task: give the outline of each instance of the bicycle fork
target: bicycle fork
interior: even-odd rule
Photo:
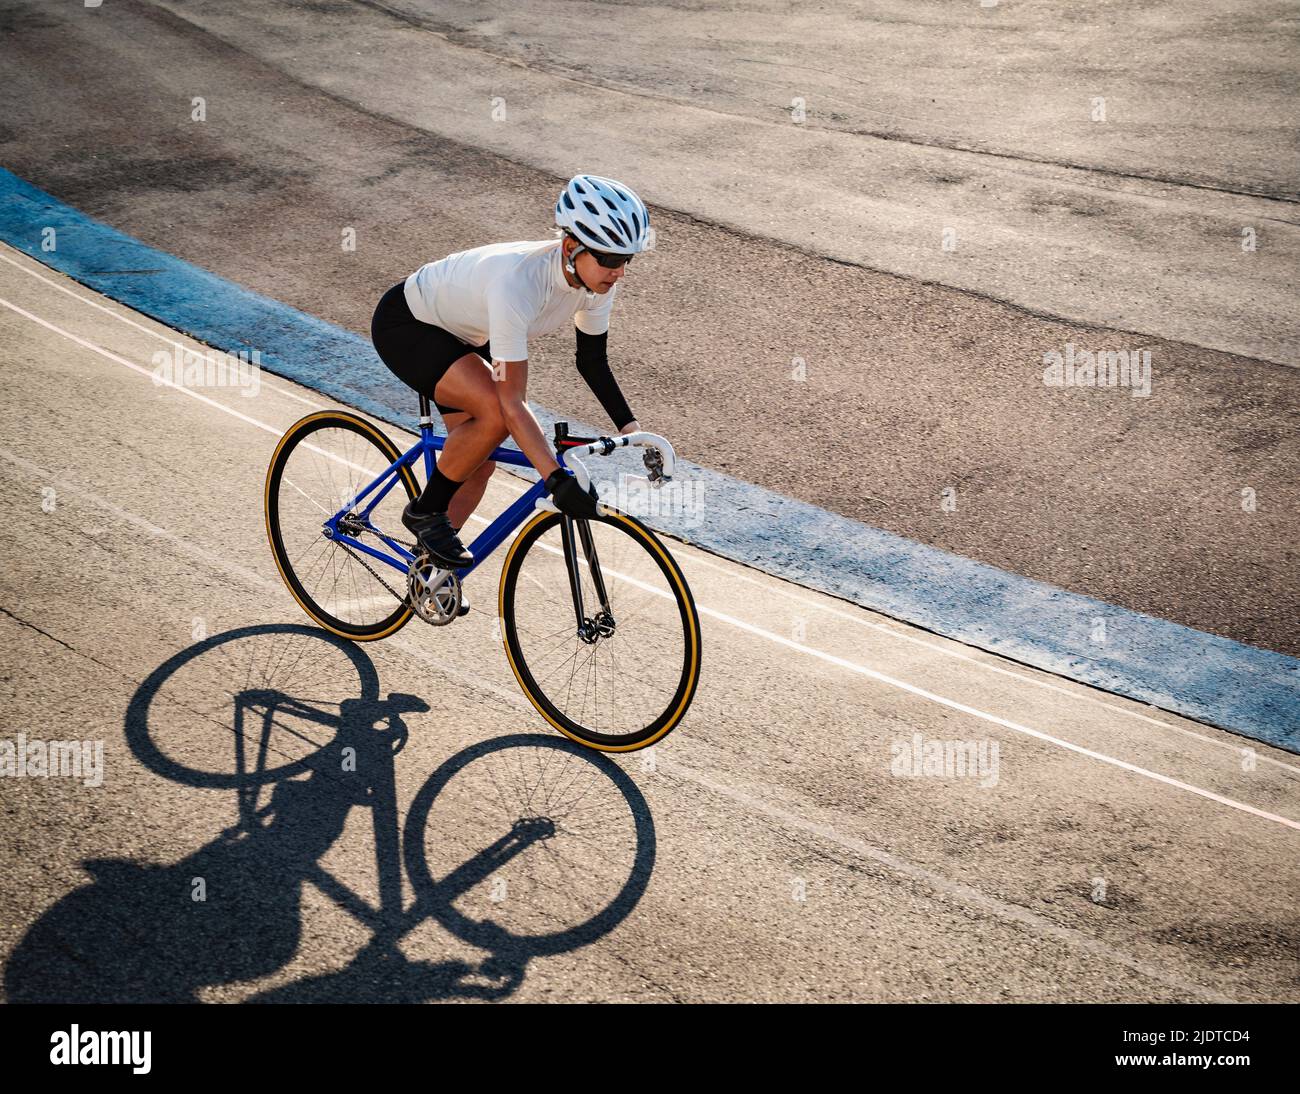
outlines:
[[[586,643],[593,644],[601,637],[607,637],[613,633],[615,624],[588,521],[562,515],[561,532],[566,565],[573,602],[578,636]],[[581,583],[580,566],[573,531],[576,524],[583,551],[601,607],[595,619],[586,618]]]

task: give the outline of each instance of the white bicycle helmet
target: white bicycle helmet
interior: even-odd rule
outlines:
[[[632,190],[615,181],[595,175],[579,174],[569,181],[556,204],[556,224],[588,248],[608,253],[632,255],[644,251],[648,243],[649,217],[645,205]]]

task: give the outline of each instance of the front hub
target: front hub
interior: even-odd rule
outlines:
[[[594,644],[602,638],[607,638],[613,635],[615,631],[615,621],[611,614],[603,610],[594,618],[587,618],[578,628],[578,637],[587,644]]]

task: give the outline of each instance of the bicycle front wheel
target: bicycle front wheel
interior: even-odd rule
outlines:
[[[577,618],[560,514],[544,512],[531,520],[514,540],[503,567],[499,598],[502,635],[510,665],[526,696],[553,727],[578,742],[603,751],[632,751],[654,744],[680,723],[695,693],[701,667],[701,637],[697,610],[681,569],[650,529],[626,514],[612,512],[602,520],[573,521],[572,553],[581,594],[583,620]]]
[[[325,535],[324,523],[376,479],[401,456],[387,436],[361,417],[345,412],[328,411],[310,415],[295,423],[279,442],[269,468],[265,491],[266,528],[277,566],[293,597],[315,622],[338,636],[360,641],[380,639],[393,633],[408,621],[413,610],[405,599],[406,577],[388,564]],[[418,493],[409,465],[401,467],[395,484],[365,517],[361,514],[374,495],[369,496],[341,522],[354,539],[387,553],[393,552],[380,536],[409,539],[400,519],[402,507]]]

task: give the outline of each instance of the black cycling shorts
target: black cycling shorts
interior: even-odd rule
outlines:
[[[381,359],[402,382],[430,399],[442,414],[459,412],[459,408],[438,403],[433,395],[436,385],[451,365],[468,352],[476,353],[491,364],[490,343],[473,347],[442,327],[422,322],[413,316],[405,297],[403,280],[384,293],[374,313],[371,329],[372,341]]]

